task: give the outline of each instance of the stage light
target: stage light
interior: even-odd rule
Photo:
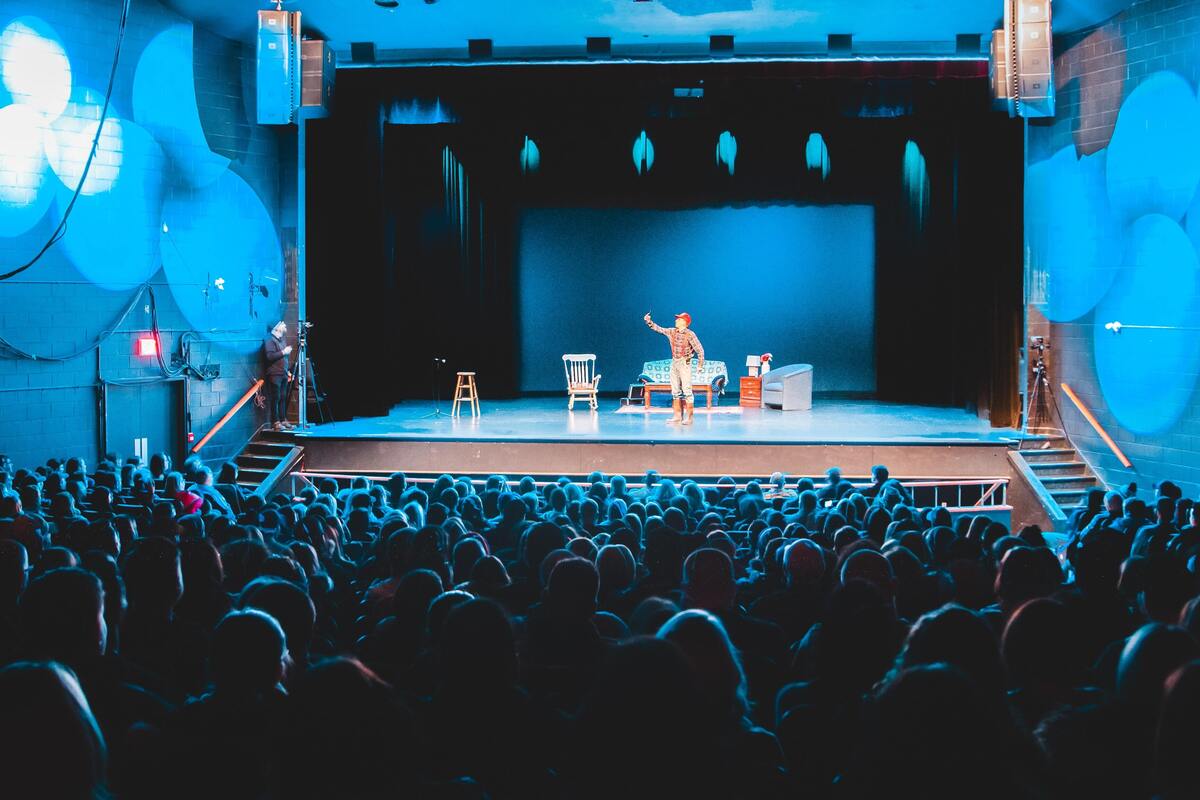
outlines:
[[[632,155],[638,175],[647,174],[652,167],[654,162],[654,148],[652,143],[645,130],[642,130],[634,142]]]
[[[736,138],[730,131],[726,130],[721,133],[718,139],[716,150],[716,159],[718,166],[725,165],[729,175],[733,177],[735,170],[735,161],[737,153],[737,142]]]
[[[806,165],[809,170],[820,170],[822,179],[827,179],[830,169],[830,160],[827,146],[820,132],[812,132],[806,142],[805,151]]]
[[[540,166],[540,151],[536,143],[529,136],[525,136],[523,146],[521,152],[521,170],[523,174],[527,174],[536,173]]]
[[[140,336],[136,341],[137,346],[136,351],[137,355],[143,357],[153,357],[158,355],[158,343],[156,338],[153,334]]]
[[[1123,326],[1120,321],[1113,321],[1104,323],[1104,328],[1114,334],[1119,334]]]
[[[917,230],[924,228],[925,216],[930,204],[930,181],[927,170],[926,160],[916,142],[908,140],[905,145],[903,160],[903,180],[908,199],[909,211],[913,216]]]
[[[214,282],[215,288],[223,292],[225,288],[225,279],[222,277],[218,277]]]

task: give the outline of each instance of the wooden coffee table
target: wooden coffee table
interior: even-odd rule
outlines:
[[[651,407],[651,398],[653,393],[658,392],[662,392],[671,393],[671,386],[669,383],[648,383],[644,385],[643,395],[644,404],[647,409]],[[706,407],[711,408],[713,404],[712,399],[712,386],[704,383],[692,386],[693,394],[704,394],[706,397]]]

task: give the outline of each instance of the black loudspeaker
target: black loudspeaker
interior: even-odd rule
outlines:
[[[294,121],[300,102],[300,12],[259,10],[258,15],[258,27],[256,57],[256,80],[257,120],[259,124],[288,124]]]
[[[715,55],[732,55],[734,51],[734,35],[710,35],[710,54]]]
[[[493,54],[493,43],[491,39],[468,39],[468,54],[471,59],[482,59],[491,58]]]
[[[609,56],[611,53],[611,37],[586,37],[586,53],[590,56]]]
[[[848,57],[852,54],[853,46],[853,34],[829,34],[827,37],[827,51],[828,55],[842,57]]]
[[[955,49],[955,55],[962,57],[977,57],[981,56],[981,36],[978,34],[959,34],[956,36]]]
[[[355,63],[375,63],[376,59],[376,50],[374,42],[351,42],[351,60]]]

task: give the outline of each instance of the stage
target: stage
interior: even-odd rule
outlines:
[[[710,415],[702,402],[697,404],[694,425],[668,426],[666,409],[657,406],[648,414],[637,404],[631,412],[621,413],[618,399],[602,398],[595,413],[580,402],[569,412],[565,396],[489,401],[483,399],[480,417],[431,416],[436,406],[431,402],[407,402],[397,405],[387,416],[316,425],[296,435],[307,438],[429,440],[437,441],[643,444],[832,445],[1007,445],[1020,439],[1018,430],[991,428],[986,421],[959,409],[889,403],[880,401],[815,398],[812,411],[781,411],[771,408],[739,408],[736,398],[724,397]],[[451,405],[445,401],[440,405],[447,416]]]
[[[551,480],[562,474],[579,479],[596,470],[637,480],[648,468],[678,479],[712,480],[723,474],[746,480],[778,472],[819,477],[836,464],[850,480],[865,480],[874,464],[885,464],[900,480],[943,483],[947,505],[965,505],[959,486],[969,495],[995,482],[1004,483],[990,503],[992,515],[1007,518],[1010,505],[1014,523],[1037,522],[1050,529],[1037,499],[1012,461],[1021,432],[995,428],[963,410],[850,399],[816,398],[812,411],[740,408],[727,397],[717,407],[727,413],[705,414],[698,407],[694,426],[669,426],[666,413],[620,412],[618,399],[602,398],[599,410],[566,409],[566,397],[540,397],[483,402],[480,417],[433,416],[433,402],[403,402],[384,416],[329,423],[275,436],[304,447],[304,474],[334,476],[343,481],[354,475],[383,476],[399,469],[412,476],[501,474]]]
[[[873,401],[817,398],[811,412],[748,408],[732,413],[705,414],[698,408],[693,426],[668,426],[666,413],[618,412],[619,400],[603,399],[595,412],[584,407],[568,412],[565,397],[483,401],[480,418],[435,416],[432,402],[404,402],[386,416],[323,424],[277,436],[304,447],[303,473],[334,476],[343,481],[354,475],[382,476],[397,470],[422,477],[446,473],[479,477],[494,473],[551,480],[562,474],[579,479],[595,470],[635,479],[651,468],[669,477],[707,480],[726,474],[739,479],[763,478],[778,470],[790,476],[821,476],[828,467],[838,465],[849,479],[865,479],[874,464],[887,464],[895,478],[956,484],[1003,481],[1001,506],[1011,506],[1014,522],[1046,522],[1043,510],[1011,460],[1021,433],[1010,429],[995,429],[964,410]],[[728,397],[717,408],[738,409]]]

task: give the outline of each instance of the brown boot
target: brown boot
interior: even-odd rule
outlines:
[[[682,400],[674,399],[672,404],[673,414],[671,418],[669,419],[667,424],[671,425],[678,424],[682,421]]]
[[[694,409],[694,401],[690,400],[684,400],[684,412],[682,424],[689,425],[693,423]]]

